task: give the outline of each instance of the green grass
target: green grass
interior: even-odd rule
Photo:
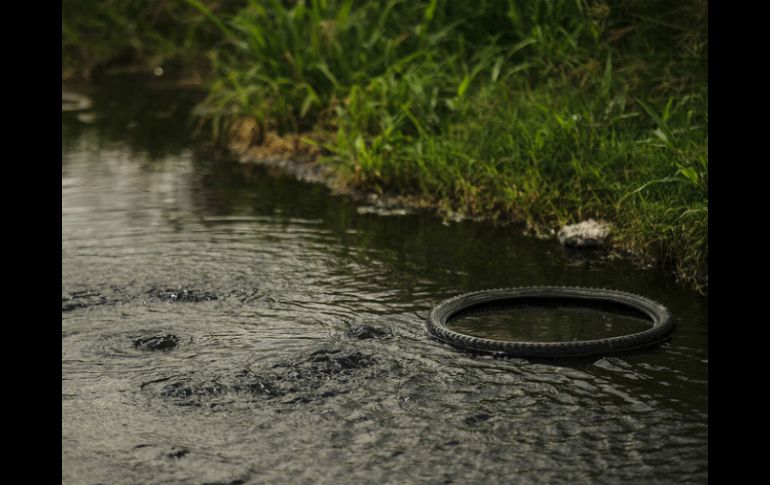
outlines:
[[[707,2],[700,0],[673,2],[658,0],[592,1],[570,0],[457,2],[446,0],[385,2],[338,0],[232,2],[224,9],[221,2],[191,0],[166,8],[177,16],[178,30],[168,28],[162,39],[190,38],[188,47],[207,60],[209,97],[198,111],[221,135],[233,119],[256,118],[263,132],[335,133],[333,137],[315,137],[327,151],[326,162],[351,184],[366,189],[397,192],[427,198],[443,209],[535,224],[559,225],[593,217],[612,221],[618,245],[650,257],[702,292],[707,291],[708,157]],[[114,15],[130,25],[137,15],[133,11]],[[163,41],[146,41],[164,52]]]

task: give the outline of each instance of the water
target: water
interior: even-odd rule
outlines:
[[[596,305],[582,305],[577,302],[571,304],[546,301],[536,304],[506,302],[467,309],[450,319],[447,326],[457,332],[478,337],[527,342],[570,342],[603,338],[609,338],[637,333],[652,327],[653,321],[639,312],[624,308],[609,308],[607,304],[598,309]]]
[[[706,483],[708,466],[708,361],[707,300],[676,286],[668,277],[621,262],[568,258],[557,243],[522,237],[515,229],[470,222],[445,224],[430,215],[382,216],[356,210],[356,204],[319,186],[298,182],[267,170],[230,161],[188,143],[186,117],[195,95],[178,89],[113,78],[90,90],[91,110],[62,112],[62,483],[129,483]],[[438,301],[464,292],[506,286],[558,284],[605,287],[642,294],[669,307],[677,321],[673,339],[656,348],[608,357],[553,362],[495,358],[464,353],[427,337],[423,322]],[[594,330],[612,334],[645,324],[627,316],[594,314],[579,324],[589,309],[567,309],[556,316],[540,308],[519,309],[553,324],[525,326],[514,310],[457,318],[475,332],[537,337],[550,329],[576,337]]]

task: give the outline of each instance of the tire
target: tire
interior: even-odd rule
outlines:
[[[618,352],[644,347],[658,343],[664,339],[673,330],[673,319],[667,308],[656,302],[641,296],[614,290],[591,288],[567,287],[521,287],[486,290],[464,294],[441,302],[431,311],[426,325],[429,335],[441,341],[462,349],[492,353],[518,357],[575,357]],[[476,306],[505,300],[553,300],[588,301],[604,304],[618,305],[641,312],[652,320],[653,327],[633,334],[600,339],[565,342],[523,342],[496,340],[466,335],[450,330],[446,325],[450,318],[462,311]]]

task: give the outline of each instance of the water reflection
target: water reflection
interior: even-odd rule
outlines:
[[[652,321],[642,314],[621,308],[603,306],[556,303],[543,302],[530,304],[518,303],[505,303],[497,305],[485,305],[471,308],[453,317],[448,323],[448,327],[454,331],[473,336],[500,340],[538,342],[570,342],[615,337],[639,332],[652,327]]]

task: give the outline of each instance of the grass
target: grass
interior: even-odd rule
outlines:
[[[674,270],[682,282],[707,293],[708,155],[707,2],[700,0],[673,2],[658,0],[593,1],[581,0],[456,2],[447,0],[409,1],[334,0],[223,2],[191,0],[182,3],[135,3],[114,16],[118,25],[133,26],[154,7],[169,26],[160,32],[150,24],[135,32],[134,55],[197,56],[205,60],[208,98],[197,112],[212,124],[216,135],[228,134],[228,126],[243,118],[256,120],[259,133],[300,133],[325,149],[325,162],[350,184],[368,190],[396,192],[425,198],[444,210],[552,226],[594,217],[614,223],[616,244]],[[72,43],[72,51],[84,58],[109,57]],[[170,48],[185,38],[185,49]],[[71,55],[73,66],[83,62]]]

